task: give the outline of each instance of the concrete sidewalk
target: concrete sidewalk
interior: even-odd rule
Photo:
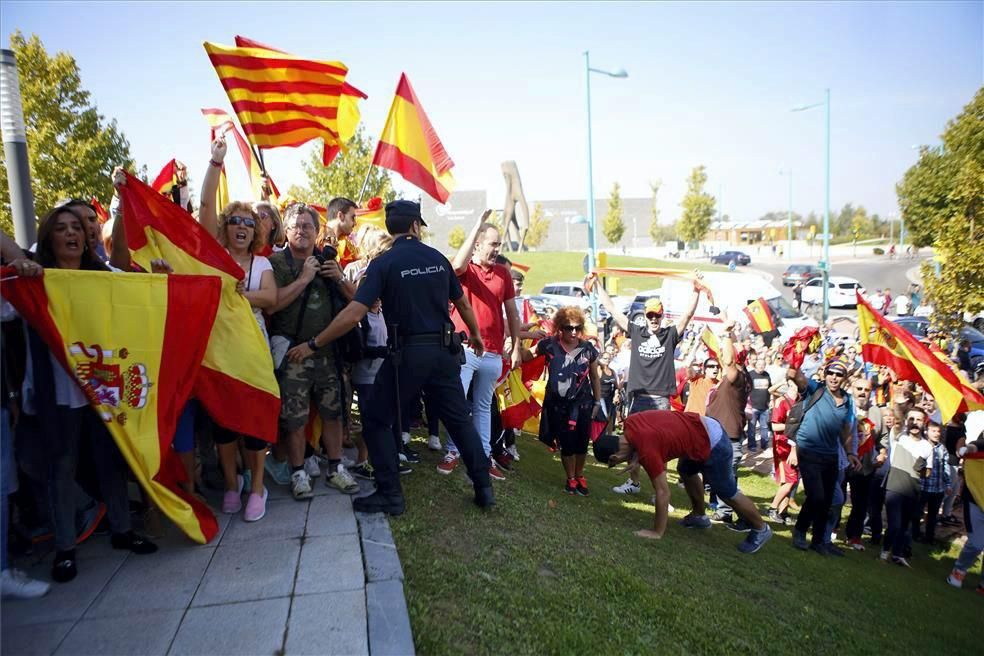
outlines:
[[[108,537],[94,536],[78,549],[79,576],[68,584],[54,584],[46,598],[2,603],[2,653],[6,656],[26,654],[229,654],[234,656],[297,654],[414,654],[414,648],[403,589],[403,572],[385,516],[354,514],[351,498],[325,486],[323,477],[315,480],[315,498],[309,502],[294,502],[286,488],[271,485],[265,518],[247,525],[241,516],[218,515],[221,533],[208,545],[194,545],[169,524],[158,553],[142,557],[110,548]],[[38,562],[16,563],[33,577],[49,580],[52,554],[48,553]]]

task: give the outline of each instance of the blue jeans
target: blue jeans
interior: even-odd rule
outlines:
[[[671,410],[671,405],[668,397],[658,396],[652,396],[637,394],[633,394],[630,407],[628,413],[629,415],[644,411],[653,410]]]
[[[767,449],[769,442],[770,422],[771,410],[767,408],[763,410],[752,409],[751,419],[747,423],[746,435],[749,449],[752,450],[756,448],[755,443],[755,433],[757,428],[759,435],[759,440],[762,450]]]
[[[955,569],[965,572],[974,566],[984,549],[984,511],[973,502],[967,501],[967,516],[969,520],[971,531],[968,535],[967,540],[954,565]]]
[[[828,520],[823,541],[826,545],[831,543],[831,536],[840,520],[842,509],[846,502],[845,489],[846,469],[842,469],[839,473],[832,500],[831,507],[828,514]]]
[[[460,374],[462,386],[466,395],[470,385],[472,390],[471,410],[474,427],[480,438],[486,458],[491,455],[491,405],[496,383],[502,373],[502,359],[500,355],[486,352],[480,357],[476,356],[472,350],[465,348],[466,363],[461,366]],[[449,435],[447,442],[447,451],[454,453],[459,450]]]
[[[740,441],[736,440],[731,440],[725,432],[722,442],[728,442],[729,446],[732,474],[735,481],[735,489],[737,494],[737,479],[738,467],[743,455],[741,447]],[[709,497],[709,505],[722,515],[731,515],[732,511],[731,507],[723,499],[732,497],[724,497],[712,487]]]

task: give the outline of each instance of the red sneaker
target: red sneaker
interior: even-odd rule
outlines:
[[[589,492],[586,481],[585,477],[581,476],[576,478],[576,491],[579,495],[584,496],[588,496]]]
[[[438,463],[437,468],[438,473],[447,475],[452,473],[455,469],[459,461],[460,457],[457,453],[448,452],[440,463]]]
[[[859,551],[863,551],[866,549],[859,538],[852,538],[848,540],[848,545],[852,550]]]
[[[574,478],[568,478],[565,485],[565,490],[569,495],[573,495],[577,493],[577,480]]]
[[[493,459],[500,469],[506,471],[511,471],[512,467],[513,457],[508,453],[504,453],[493,455]]]
[[[497,480],[504,480],[507,478],[505,476],[497,466],[494,461],[491,461],[489,469],[489,474],[490,478]]]

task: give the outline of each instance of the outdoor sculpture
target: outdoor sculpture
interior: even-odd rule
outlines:
[[[528,204],[522,186],[516,163],[512,161],[501,162],[501,167],[505,181],[506,189],[505,200],[502,212],[502,223],[506,232],[506,238],[503,245],[503,250],[509,250],[520,251],[525,250],[524,243],[529,226],[530,218]],[[517,202],[520,206],[517,214]]]

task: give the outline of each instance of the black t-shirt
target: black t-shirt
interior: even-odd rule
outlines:
[[[629,335],[632,347],[628,380],[628,393],[639,392],[669,397],[676,394],[676,386],[674,362],[674,352],[680,339],[675,325],[659,329],[654,336],[650,332],[648,326],[640,326],[629,322]]]
[[[439,333],[450,323],[449,302],[461,298],[463,291],[451,264],[445,256],[411,236],[403,236],[396,239],[391,249],[370,262],[364,278],[355,295],[354,300],[370,308],[378,298],[382,300],[382,306],[388,325],[397,324],[400,336]]]
[[[771,376],[766,372],[758,373],[754,371],[749,371],[748,374],[751,385],[751,389],[749,395],[752,407],[757,410],[766,410],[769,406],[770,396],[769,389],[771,386]]]
[[[603,368],[600,373],[600,385],[602,398],[609,398],[613,397],[617,386],[617,379],[614,373],[605,373]]]

